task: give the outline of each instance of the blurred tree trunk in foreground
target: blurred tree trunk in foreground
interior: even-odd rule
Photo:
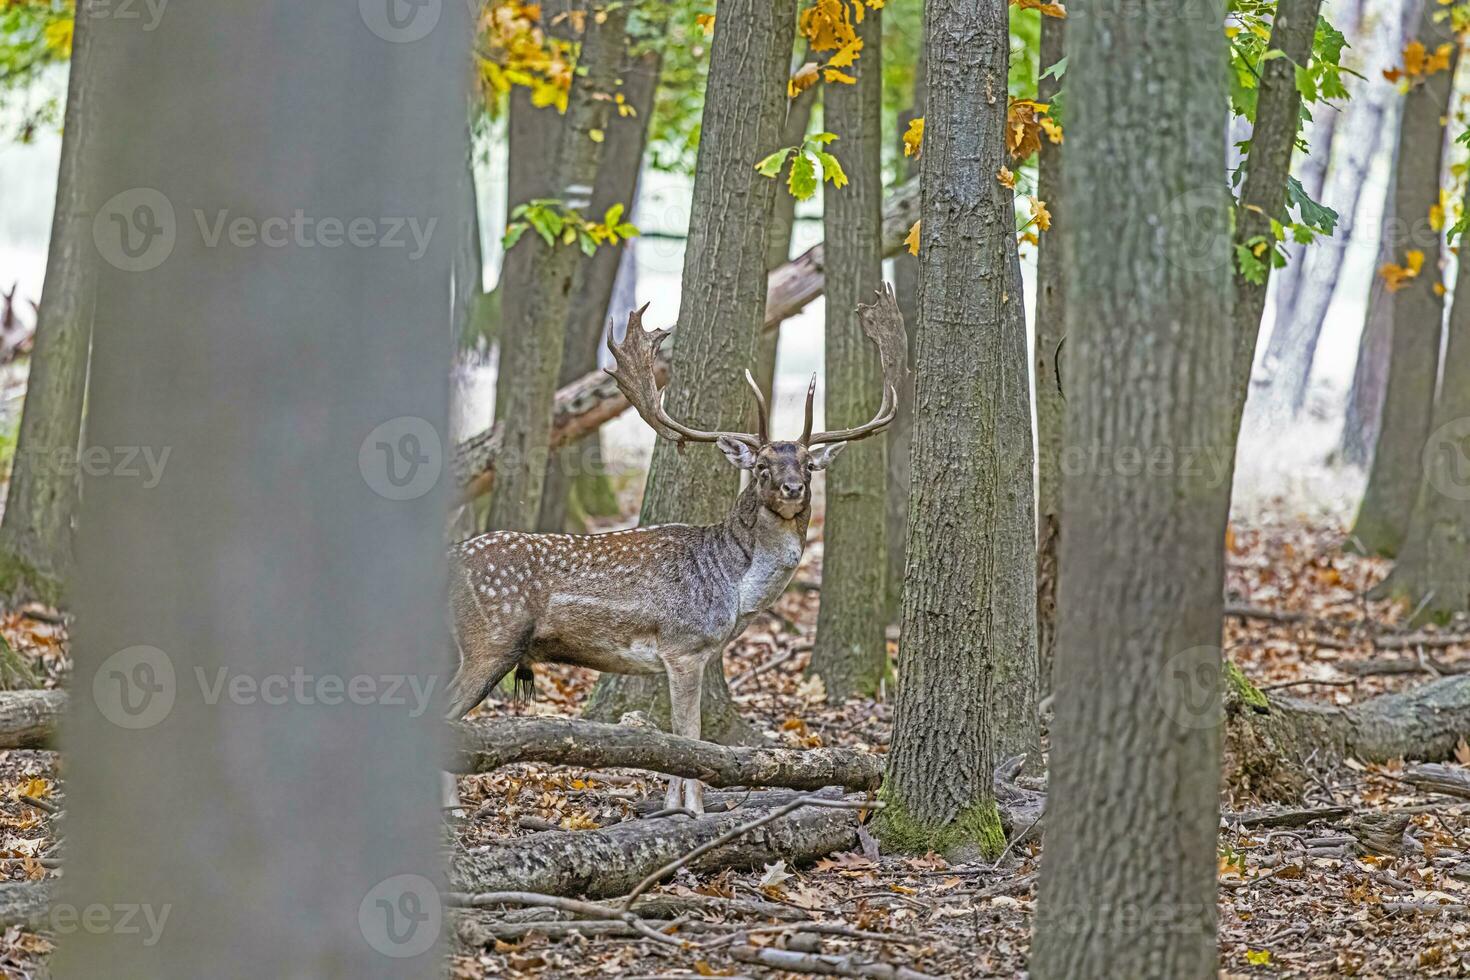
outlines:
[[[1216,140],[1203,136],[1227,130],[1226,46],[1213,0],[1145,0],[1134,18],[1076,17],[1068,26],[1068,220],[1059,224],[1075,274],[1068,282],[1067,438],[1096,453],[1065,475],[1055,693],[1046,840],[1030,970],[1037,980],[1111,980],[1118,977],[1214,977],[1217,972],[1215,917],[1221,728],[1224,718],[1219,695],[1225,531],[1231,485],[1189,461],[1202,450],[1233,458],[1234,378],[1218,370],[1232,350],[1230,203]],[[1133,468],[1125,454],[1170,461],[1173,466]],[[1144,184],[1116,180],[1117,173],[1150,173]],[[1181,247],[1191,249],[1188,263],[1170,259]]]
[[[463,168],[470,37],[464,6],[419,7],[416,19],[398,24],[368,5],[213,2],[172,8],[152,32],[124,19],[91,18],[98,63],[96,156],[87,178],[99,206],[91,237],[101,256],[96,303],[108,322],[95,336],[88,438],[99,447],[144,447],[164,462],[152,481],[119,467],[87,475],[79,544],[73,686],[61,747],[67,766],[66,907],[111,909],[113,929],[82,928],[58,941],[57,976],[171,978],[290,976],[395,978],[440,976],[439,714],[429,702],[450,665],[443,613],[444,443],[454,314],[450,289]]]

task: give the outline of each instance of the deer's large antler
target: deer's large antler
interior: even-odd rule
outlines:
[[[893,420],[898,404],[898,389],[902,385],[906,370],[907,342],[904,322],[892,285],[887,283],[877,291],[874,303],[858,306],[856,312],[865,334],[877,348],[884,380],[884,389],[880,406],[874,418],[863,425],[848,429],[811,434],[815,385],[815,376],[807,394],[802,444],[810,446],[827,443],[852,441],[872,435],[886,427]]]
[[[627,399],[656,434],[675,441],[714,442],[723,436],[738,441],[758,450],[764,443],[766,426],[764,400],[748,371],[747,379],[755,391],[761,411],[759,435],[741,432],[698,430],[669,417],[663,406],[663,390],[655,383],[654,362],[658,348],[671,331],[661,329],[643,330],[641,318],[649,304],[645,305],[629,313],[624,340],[615,344],[610,328],[606,344],[617,364],[617,368],[607,371]]]

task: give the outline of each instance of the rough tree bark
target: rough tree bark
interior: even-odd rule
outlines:
[[[167,467],[154,484],[118,473],[85,477],[78,545],[74,687],[61,740],[67,775],[66,873],[58,897],[72,907],[171,911],[156,943],[141,943],[135,928],[79,929],[59,945],[52,968],[57,976],[181,978],[228,975],[425,978],[438,976],[438,729],[432,710],[415,719],[385,681],[429,682],[439,669],[423,652],[449,649],[440,599],[448,482],[437,478],[453,341],[452,277],[472,38],[464,5],[432,7],[438,26],[406,44],[426,13],[397,24],[372,5],[214,0],[171,10],[152,32],[127,19],[89,18],[98,64],[90,200],[102,202],[89,235],[99,255],[96,301],[107,327],[95,331],[86,428],[97,445],[169,447]],[[393,215],[430,231],[420,247],[341,247],[343,225],[386,234]],[[230,222],[218,239],[196,225],[196,211],[212,224]],[[284,230],[301,213],[322,220],[295,233]]]
[[[1387,579],[1377,588],[1377,595],[1407,598],[1410,607],[1433,619],[1443,621],[1455,613],[1470,611],[1470,338],[1470,262],[1460,262],[1455,287],[1456,302],[1451,307],[1439,397],[1433,409],[1432,430],[1423,447],[1417,500],[1396,562]]]
[[[1064,443],[1065,402],[1058,362],[1066,331],[1066,263],[1061,252],[1063,240],[1059,234],[1040,232],[1036,277],[1034,367],[1037,461],[1037,527],[1036,606],[1039,691],[1044,695],[1051,693],[1054,656],[1059,543],[1062,529],[1061,498],[1061,455]],[[1064,148],[1044,138],[1038,156],[1037,194],[1055,216],[1067,211],[1063,178]],[[1063,59],[1066,20],[1042,16],[1039,63],[1043,73]],[[1049,103],[1061,88],[1061,80],[1053,76],[1038,80],[1038,101]]]
[[[1236,220],[1236,242],[1246,246],[1263,235],[1270,249],[1276,240],[1270,223],[1285,212],[1286,184],[1301,119],[1301,96],[1296,83],[1297,66],[1308,64],[1322,0],[1279,0],[1275,10],[1268,47],[1284,55],[1261,62],[1256,115],[1248,155],[1243,165],[1246,173]],[[1251,374],[1271,272],[1271,263],[1267,254],[1263,281],[1252,284],[1237,270],[1235,278],[1232,373],[1235,395],[1234,423],[1238,429],[1250,389]]]
[[[1046,843],[1031,968],[1037,980],[1131,977],[1205,977],[1216,973],[1215,904],[1220,718],[1200,719],[1193,694],[1218,691],[1221,658],[1223,547],[1230,487],[1190,463],[1196,452],[1232,450],[1234,379],[1217,368],[1231,353],[1232,253],[1229,204],[1218,140],[1178,136],[1226,132],[1226,48],[1214,0],[1146,0],[1132,17],[1079,16],[1069,23],[1067,219],[1060,227],[1074,274],[1068,282],[1067,438],[1089,462],[1065,473],[1058,631]],[[1118,181],[1116,174],[1146,172],[1147,182]]]
[[[567,319],[572,307],[573,287],[582,254],[576,244],[556,240],[549,245],[534,231],[528,231],[521,240],[528,241],[533,280],[517,302],[505,293],[498,371],[497,412],[503,426],[503,451],[515,455],[516,465],[503,468],[492,493],[486,522],[488,528],[530,530],[536,528],[549,453],[548,437],[552,407],[565,345]],[[604,19],[588,18],[551,172],[551,196],[562,201],[568,209],[586,213],[602,156],[603,140],[593,138],[594,132],[605,131],[618,72],[622,65],[629,6],[615,3],[604,10]]]
[[[1394,262],[1406,266],[1409,252],[1422,252],[1422,270],[1390,296],[1392,321],[1387,381],[1367,486],[1351,533],[1366,554],[1394,556],[1403,538],[1419,490],[1420,458],[1429,431],[1441,340],[1444,303],[1441,286],[1442,234],[1430,226],[1429,212],[1439,201],[1444,152],[1443,121],[1449,114],[1459,47],[1448,25],[1435,19],[1443,9],[1438,3],[1425,2],[1414,37],[1432,52],[1443,42],[1455,45],[1449,69],[1427,77],[1404,97],[1397,171],[1395,183]]]
[[[824,124],[841,138],[833,145],[850,180],[844,189],[828,188],[824,196],[824,238],[830,280],[825,311],[825,425],[830,429],[857,427],[875,415],[884,393],[878,354],[862,332],[855,310],[859,303],[870,303],[882,283],[881,227],[882,195],[882,55],[880,11],[872,10],[855,29],[864,49],[849,71],[858,80],[852,85],[833,84],[824,95]],[[886,492],[886,437],[850,447],[827,470],[821,602],[809,671],[822,677],[829,700],[838,701],[855,694],[874,695],[889,673],[883,600],[886,596],[885,514]]]
[[[34,599],[57,606],[74,565],[73,526],[78,504],[78,462],[91,337],[97,258],[92,239],[93,206],[87,201],[88,165],[95,124],[91,104],[95,97],[92,46],[93,18],[79,17],[75,26],[56,195],[44,281],[21,421],[0,531],[0,590],[12,604]]]
[[[659,50],[637,52],[627,51],[620,73],[623,82],[620,92],[635,115],[610,117],[588,215],[599,221],[611,205],[623,204],[630,219],[638,193],[640,173],[662,61]],[[583,516],[611,517],[617,515],[617,500],[605,468],[600,433],[593,432],[550,454],[537,527],[544,531],[583,530]],[[604,244],[579,264],[569,316],[558,386],[564,386],[598,369],[599,351],[610,316],[616,319],[616,311],[609,310],[619,266],[630,245],[622,240],[615,244]],[[638,42],[630,36],[630,47]]]
[[[921,166],[922,228],[910,519],[894,734],[878,833],[893,849],[998,852],[1005,843],[991,778],[998,761],[1020,753],[1038,760],[1034,583],[1035,543],[1026,329],[1015,235],[1013,194],[995,176],[1008,161],[1004,136],[1009,22],[1005,0],[928,0],[925,7],[927,113]]]
[[[702,428],[741,429],[749,417],[748,392],[742,374],[752,366],[766,308],[769,217],[778,183],[756,172],[753,163],[778,145],[786,111],[787,70],[795,34],[795,0],[718,0],[682,278],[680,308],[667,395],[669,413]],[[640,517],[643,524],[673,521],[712,523],[725,517],[738,491],[739,472],[714,449],[701,447],[683,454],[661,439],[654,450]],[[642,709],[666,726],[669,715],[665,677],[602,676],[584,712],[591,719],[615,720],[628,710]],[[705,673],[702,709],[704,738],[722,742],[748,741],[754,734],[734,709],[719,658],[714,658]]]
[[[1266,349],[1261,374],[1269,388],[1264,407],[1267,422],[1295,418],[1305,406],[1316,349],[1349,245],[1357,235],[1357,211],[1371,166],[1384,144],[1397,139],[1397,93],[1377,69],[1392,59],[1401,46],[1400,18],[1388,16],[1376,19],[1373,29],[1357,31],[1365,52],[1356,62],[1369,79],[1366,92],[1340,110],[1343,117],[1335,125],[1332,159],[1321,200],[1338,211],[1341,219],[1334,237],[1299,250],[1289,271],[1294,286],[1288,288],[1284,278],[1274,328]],[[1311,160],[1327,151],[1314,135]],[[1381,290],[1381,280],[1375,280],[1373,290]],[[1326,109],[1332,116],[1337,117],[1339,110]]]

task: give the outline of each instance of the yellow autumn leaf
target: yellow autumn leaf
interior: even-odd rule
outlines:
[[[1445,210],[1442,203],[1437,203],[1431,206],[1429,213],[1429,221],[1433,230],[1438,231],[1443,229],[1445,216]]]
[[[1043,15],[1058,18],[1066,18],[1066,12],[1064,6],[1060,3],[1043,0],[1010,0],[1011,5],[1023,10],[1028,9],[1035,9],[1040,11]]]
[[[1064,142],[1064,134],[1061,125],[1048,116],[1042,116],[1039,121],[1040,126],[1045,133],[1052,144],[1059,145]]]
[[[997,172],[996,176],[999,182],[1005,187],[1009,189],[1014,189],[1016,182],[1016,176],[1009,168],[1001,167]]]
[[[863,48],[863,38],[854,38],[854,40],[840,48],[827,63],[831,67],[849,67],[854,63]]]
[[[921,116],[910,120],[902,138],[905,156],[918,156],[920,152],[924,130],[925,118]]]
[[[1393,263],[1386,263],[1379,268],[1379,276],[1384,279],[1386,287],[1390,292],[1395,292],[1403,288],[1412,280],[1419,276],[1425,261],[1425,254],[1419,250],[1410,250],[1406,255],[1406,262],[1403,266]]]
[[[1018,235],[1018,245],[1028,243],[1034,246],[1039,246],[1039,238],[1033,230],[1025,230]]]
[[[838,70],[826,67],[823,71],[823,78],[827,83],[855,84],[856,78]]]
[[[44,42],[47,49],[59,57],[65,58],[70,56],[72,51],[74,28],[74,19],[68,18],[54,21],[47,24],[43,31]]]
[[[794,98],[801,92],[815,85],[819,79],[819,66],[814,62],[807,62],[791,76],[788,82],[788,98]]]
[[[922,220],[915,222],[905,238],[903,243],[911,255],[918,256],[920,245],[921,226]]]
[[[1033,220],[1042,231],[1050,230],[1051,224],[1051,215],[1045,202],[1033,195],[1028,198],[1031,205]]]
[[[1271,963],[1271,953],[1267,950],[1252,950],[1248,949],[1245,954],[1245,958],[1248,964],[1256,966],[1263,966]]]
[[[715,14],[702,13],[697,15],[695,19],[696,23],[702,30],[706,37],[712,37],[714,31],[715,19]]]
[[[589,138],[595,143],[602,143],[605,139],[605,132],[601,129],[594,128],[588,131]]]
[[[1041,128],[1038,117],[1049,109],[1046,104],[1030,100],[1012,98],[1008,106],[1006,138],[1008,151],[1013,159],[1020,161],[1028,158],[1039,150],[1041,145]]]

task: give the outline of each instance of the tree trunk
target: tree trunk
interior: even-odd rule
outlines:
[[[1264,355],[1263,370],[1269,389],[1265,415],[1267,422],[1297,418],[1306,403],[1315,353],[1348,247],[1357,234],[1356,214],[1373,163],[1384,143],[1397,141],[1397,96],[1394,87],[1376,71],[1379,66],[1393,59],[1401,47],[1398,17],[1387,17],[1386,22],[1358,32],[1367,49],[1358,64],[1370,78],[1366,94],[1347,103],[1336,126],[1335,153],[1325,181],[1324,202],[1338,211],[1341,219],[1333,239],[1317,242],[1298,253],[1292,269],[1296,286],[1290,290],[1283,284],[1277,308],[1277,322]],[[1376,278],[1370,296],[1376,297],[1383,287]]]
[[[621,203],[632,218],[662,59],[657,50],[636,54],[627,51],[620,74],[623,81],[621,93],[636,115],[610,117],[602,157],[587,214],[590,219],[600,221],[608,208]],[[595,431],[550,454],[537,526],[544,531],[585,530],[582,516],[617,516],[617,500],[604,464],[600,434]],[[599,352],[609,317],[616,318],[616,311],[609,309],[623,254],[631,247],[626,241],[599,246],[594,254],[580,262],[576,278],[575,297],[566,326],[566,344],[557,386],[564,386],[599,368]]]
[[[512,305],[510,293],[506,293],[498,375],[497,412],[504,426],[502,449],[515,457],[516,465],[503,467],[492,494],[486,526],[497,529],[530,530],[536,528],[549,453],[549,427],[573,297],[573,288],[582,255],[576,244],[555,240],[548,245],[533,229],[521,238],[529,243],[533,279],[522,299]],[[612,93],[624,57],[628,6],[610,5],[603,20],[588,19],[553,165],[551,197],[560,199],[567,208],[586,214],[602,155],[603,137],[593,137],[607,128]]]
[[[1438,402],[1433,409],[1433,429],[1424,446],[1417,499],[1397,561],[1387,579],[1378,587],[1377,595],[1405,598],[1412,609],[1441,622],[1456,613],[1470,611],[1470,340],[1470,262],[1459,263]]]
[[[1255,123],[1245,164],[1246,175],[1236,220],[1236,244],[1254,248],[1253,241],[1264,236],[1267,250],[1261,257],[1266,270],[1261,283],[1251,283],[1238,270],[1235,275],[1234,336],[1231,369],[1235,393],[1234,423],[1238,429],[1250,389],[1251,374],[1271,272],[1271,252],[1276,240],[1270,223],[1285,213],[1287,178],[1301,120],[1301,95],[1296,84],[1296,66],[1308,64],[1322,0],[1279,0],[1274,16],[1268,48],[1283,56],[1261,61]]]
[[[1221,659],[1223,550],[1230,486],[1198,465],[1199,452],[1233,452],[1234,380],[1217,366],[1229,362],[1232,342],[1230,204],[1216,134],[1226,131],[1226,49],[1214,0],[1147,0],[1132,18],[1077,17],[1068,24],[1067,220],[1059,225],[1069,255],[1066,437],[1087,456],[1064,475],[1059,614],[1046,840],[1031,968],[1035,978],[1204,977],[1216,974],[1215,903],[1220,717],[1200,718],[1197,692],[1217,692]],[[1146,172],[1149,181],[1119,181],[1118,174]]]
[[[894,850],[998,853],[1005,843],[991,778],[998,761],[1018,753],[1040,760],[1036,712],[1035,557],[1031,432],[1025,319],[1015,235],[1013,194],[995,175],[1008,161],[1004,139],[1009,43],[1005,0],[928,0],[925,7],[927,113],[921,166],[922,228],[911,502],[894,732],[879,833]]]
[[[1399,155],[1394,192],[1397,234],[1392,241],[1395,262],[1404,265],[1411,250],[1423,253],[1422,271],[1390,296],[1392,323],[1387,379],[1379,427],[1365,493],[1351,533],[1366,554],[1394,556],[1402,541],[1418,492],[1421,473],[1420,459],[1430,428],[1443,322],[1441,232],[1430,227],[1429,211],[1439,200],[1444,152],[1443,119],[1449,116],[1459,47],[1448,25],[1436,22],[1442,6],[1426,1],[1414,36],[1432,52],[1442,43],[1455,43],[1450,68],[1432,75],[1405,95],[1399,144],[1406,150]]]
[[[899,397],[898,408],[887,433],[888,453],[887,501],[885,522],[888,563],[885,606],[887,622],[896,623],[901,617],[910,489],[910,460],[915,380],[915,333],[910,329],[907,370]],[[919,261],[906,248],[893,255],[893,272],[896,300],[907,323],[917,324]],[[921,45],[918,55],[911,106],[899,115],[897,129],[899,152],[902,153],[902,138],[911,120],[923,117],[925,109],[926,54]],[[898,165],[909,186],[918,185],[919,158],[907,157]]]
[[[97,269],[92,234],[94,207],[86,198],[95,115],[90,105],[95,97],[92,45],[93,18],[80,17],[75,26],[55,205],[43,288],[22,415],[0,533],[0,590],[12,605],[34,599],[56,606],[74,566],[73,531],[79,492],[78,452],[81,440]]]
[[[757,173],[752,164],[778,145],[786,110],[786,71],[795,36],[795,0],[718,0],[683,270],[679,318],[666,397],[671,415],[703,428],[741,429],[749,411],[743,373],[751,367],[766,308],[769,217],[778,183]],[[660,439],[653,453],[641,515],[642,524],[668,522],[711,523],[724,519],[738,491],[738,472],[715,450],[701,447],[681,455],[672,444]],[[593,719],[616,720],[626,711],[641,709],[668,726],[668,686],[663,676],[601,676],[584,713]],[[735,710],[724,677],[721,658],[714,658],[705,672],[702,712],[704,738],[722,742],[744,742],[755,736]]]
[[[1066,329],[1066,263],[1061,253],[1062,235],[1041,231],[1037,262],[1034,358],[1038,498],[1037,509],[1036,608],[1038,655],[1038,686],[1042,696],[1051,693],[1054,656],[1059,544],[1062,526],[1061,503],[1061,454],[1063,449],[1065,401],[1058,367]],[[1063,147],[1044,138],[1038,156],[1037,192],[1053,215],[1067,221],[1063,177]],[[1063,59],[1066,19],[1042,16],[1039,63],[1042,73]],[[1061,88],[1061,81],[1053,76],[1038,80],[1038,101],[1049,103]]]
[[[882,400],[884,383],[877,354],[859,326],[856,306],[871,301],[882,283],[881,226],[882,197],[882,55],[880,11],[873,10],[855,27],[864,51],[848,72],[858,79],[854,85],[833,84],[824,95],[824,125],[841,136],[833,146],[850,180],[844,189],[828,188],[824,196],[824,236],[830,279],[825,310],[825,424],[828,429],[853,428],[874,417]],[[884,611],[887,565],[885,552],[886,440],[882,437],[849,448],[827,470],[821,603],[809,672],[822,677],[828,698],[835,702],[855,694],[874,695],[889,673]]]
[[[776,270],[788,261],[794,233],[796,200],[793,195],[778,190],[774,198],[769,236],[767,270]],[[800,145],[805,139],[820,86],[814,85],[800,92],[789,104],[780,142],[782,146]],[[762,391],[767,392],[770,401],[775,401],[775,383],[781,327],[780,323],[762,332],[757,342],[756,364],[753,373]],[[804,55],[797,67],[810,59]]]
[[[395,24],[378,5],[214,1],[173,9],[153,33],[126,19],[89,18],[98,70],[89,200],[103,201],[88,232],[100,256],[95,303],[107,323],[95,332],[87,427],[93,445],[170,450],[158,480],[88,474],[82,496],[72,646],[75,690],[61,734],[67,777],[66,870],[57,898],[73,908],[149,911],[168,918],[151,945],[132,928],[83,928],[60,943],[51,966],[57,976],[183,978],[214,976],[439,977],[437,761],[445,757],[433,711],[413,716],[404,693],[435,681],[449,647],[442,606],[447,481],[439,479],[455,316],[451,293],[472,37],[464,5],[433,7],[438,27],[416,37],[426,14]],[[341,247],[348,234],[383,247]]]

